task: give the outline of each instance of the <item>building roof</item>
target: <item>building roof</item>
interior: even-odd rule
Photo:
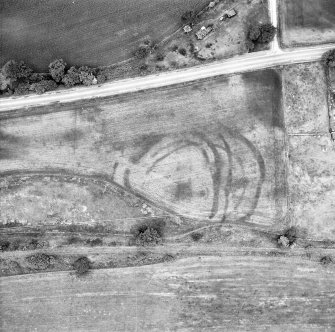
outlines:
[[[186,32],[187,33],[192,31],[192,27],[189,25],[185,25],[183,28],[184,32]]]
[[[204,25],[197,33],[196,31],[196,37],[200,40],[202,39],[209,34],[212,30],[212,28],[211,27],[207,27],[207,29]]]

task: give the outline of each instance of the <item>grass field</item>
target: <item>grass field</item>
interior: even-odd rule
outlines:
[[[332,0],[279,0],[280,10],[280,27],[281,41],[284,47],[290,47],[302,45],[308,45],[335,42],[335,2]]]
[[[10,59],[22,60],[31,65],[37,70],[46,70],[49,63],[56,58],[62,58],[70,64],[77,65],[106,66],[129,58],[142,39],[147,37],[159,41],[174,32],[180,25],[180,17],[187,10],[198,10],[208,3],[208,0],[160,0],[150,1],[146,0],[130,1],[114,0],[113,2],[105,0],[94,1],[90,0],[32,0],[28,2],[23,0],[15,1],[0,1],[0,20],[1,24],[0,39],[0,66]]]

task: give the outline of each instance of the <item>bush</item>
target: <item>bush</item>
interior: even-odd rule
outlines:
[[[178,51],[178,45],[173,45],[172,48],[173,53],[174,52]]]
[[[103,243],[102,239],[98,238],[96,238],[92,240],[90,239],[89,238],[86,242],[87,244],[93,246],[91,247],[96,246],[101,246]]]
[[[148,45],[143,44],[138,47],[138,49],[134,52],[134,56],[139,59],[143,59],[147,57],[150,53],[151,51],[151,47]]]
[[[72,66],[67,72],[65,76],[62,79],[62,83],[67,87],[71,87],[77,84],[80,84],[81,82],[80,76],[80,72],[76,67]]]
[[[34,71],[30,68],[22,61],[18,63],[14,60],[9,60],[2,68],[2,72],[5,77],[8,78],[16,80],[17,79],[28,79],[29,77],[33,72]]]
[[[155,220],[148,221],[136,226],[131,230],[134,236],[134,241],[135,245],[141,246],[145,246],[156,245],[162,243],[165,224],[165,222],[160,219],[153,219]]]
[[[6,240],[0,240],[0,251],[5,251],[9,250],[10,246],[10,242]]]
[[[106,74],[102,73],[99,73],[96,78],[97,78],[97,83],[100,84],[106,82],[108,78]]]
[[[192,11],[186,11],[186,13],[185,11],[181,17],[181,20],[183,24],[191,23],[193,21],[194,17],[194,12]]]
[[[56,59],[56,60],[50,63],[49,66],[49,71],[54,81],[58,83],[59,82],[61,82],[65,74],[65,70],[66,64],[63,59]]]
[[[93,69],[86,66],[83,66],[79,68],[79,78],[81,83],[86,86],[92,85],[97,83],[96,77],[95,77],[93,73]]]
[[[141,72],[149,70],[148,69],[148,65],[144,63],[140,65],[139,68],[139,69]]]
[[[329,67],[335,67],[335,49],[328,51],[327,52],[323,54],[322,59],[323,64]]]
[[[305,237],[306,233],[307,232],[303,229],[300,229],[294,226],[293,226],[289,228],[283,233],[284,234],[279,235],[277,240],[278,244],[282,247],[290,247],[296,244],[298,238],[302,238]]]
[[[80,237],[74,236],[70,237],[67,240],[67,244],[70,245],[77,244],[83,242],[83,241]]]
[[[164,54],[160,53],[157,53],[156,58],[157,61],[163,61],[164,59]]]
[[[50,91],[57,89],[58,86],[56,82],[52,80],[42,80],[42,81],[35,83],[34,82],[31,86],[31,89],[38,94],[41,94],[45,92]]]
[[[77,274],[79,275],[83,275],[87,273],[88,273],[91,264],[88,258],[84,256],[79,258],[73,263],[73,268],[75,269]]]
[[[180,54],[184,56],[186,56],[187,52],[185,48],[180,48],[179,51]]]
[[[53,257],[49,255],[42,253],[38,253],[27,257],[26,259],[35,269],[42,270],[49,268],[52,263],[53,259]]]
[[[320,263],[323,265],[328,265],[332,263],[333,261],[331,257],[329,256],[323,256],[322,258],[321,256]]]
[[[203,236],[203,234],[198,232],[194,232],[192,233],[191,234],[191,238],[194,239],[192,240],[196,242],[200,240]]]

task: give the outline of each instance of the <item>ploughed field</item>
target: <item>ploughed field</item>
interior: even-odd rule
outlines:
[[[49,63],[56,58],[62,58],[70,64],[75,65],[105,66],[131,58],[133,52],[144,38],[160,41],[174,32],[179,28],[181,15],[188,10],[200,10],[209,0],[159,0],[151,1],[145,0],[133,1],[113,0],[115,1],[101,0],[97,1],[91,0],[55,0],[8,1],[0,0],[0,19],[1,23],[0,40],[0,66],[10,59],[23,60],[37,70],[46,70]]]
[[[108,270],[98,270],[83,278],[65,272],[33,275],[27,275],[3,278],[0,294],[2,299],[2,326],[5,331],[19,331],[23,327],[28,331],[202,331],[310,331],[331,330],[334,323],[333,313],[335,305],[334,295],[335,281],[335,269],[320,268],[318,264],[297,258],[292,258],[293,264],[288,266],[286,257],[251,257],[242,255],[230,256],[201,256],[153,266]]]
[[[279,0],[280,12],[280,31],[282,44],[286,47],[293,47],[296,45],[309,45],[335,42],[335,1],[331,0]]]

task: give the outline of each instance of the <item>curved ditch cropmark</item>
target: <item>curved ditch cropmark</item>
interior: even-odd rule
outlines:
[[[246,221],[253,213],[257,206],[265,176],[265,164],[262,156],[255,146],[241,134],[223,126],[223,133],[215,134],[205,134],[201,132],[195,132],[183,134],[183,139],[177,136],[167,136],[151,148],[139,161],[137,167],[130,166],[125,172],[123,185],[133,192],[137,193],[153,202],[161,208],[178,215],[188,218],[227,222],[240,221]]]

